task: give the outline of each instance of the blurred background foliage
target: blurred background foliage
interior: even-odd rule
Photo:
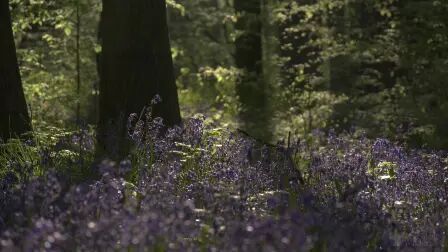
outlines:
[[[363,130],[371,137],[385,137],[417,146],[443,148],[448,146],[448,87],[445,83],[448,76],[448,35],[447,16],[448,2],[432,0],[262,0],[260,20],[262,27],[262,77],[267,95],[269,119],[260,129],[271,131],[265,140],[274,141],[287,136],[289,132],[301,138],[309,137],[315,128],[334,129],[338,132]],[[84,125],[95,125],[97,117],[98,78],[96,60],[101,48],[97,42],[101,0],[73,0],[67,1],[45,0],[11,0],[14,31],[23,83],[35,130],[40,134],[58,129],[70,131],[77,128],[77,104],[80,103],[80,117]],[[235,66],[235,40],[242,34],[234,27],[243,13],[236,13],[233,0],[170,0],[168,18],[177,83],[183,116],[188,117],[200,113],[219,126],[240,127],[239,114],[241,110],[236,84],[241,79],[242,71]],[[78,72],[76,65],[76,52],[80,54],[81,64]],[[77,91],[77,73],[81,76],[81,90]]]

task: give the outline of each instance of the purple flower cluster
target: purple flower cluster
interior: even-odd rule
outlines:
[[[399,250],[419,249],[444,250],[448,220],[447,195],[448,171],[446,153],[406,150],[386,140],[373,141],[352,136],[316,135],[312,141],[284,145],[268,146],[236,133],[214,128],[197,118],[186,121],[183,127],[165,129],[160,119],[144,119],[134,116],[128,125],[130,138],[137,144],[128,159],[117,163],[106,159],[98,165],[100,179],[76,184],[58,169],[48,171],[42,176],[21,180],[12,172],[5,174],[0,181],[0,250],[49,251],[77,250],[84,251],[134,250],[141,251],[289,251],[328,250],[332,251]]]

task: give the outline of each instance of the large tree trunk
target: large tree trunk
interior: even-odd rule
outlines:
[[[237,84],[237,92],[241,106],[240,119],[242,120],[243,128],[252,135],[264,139],[269,139],[268,113],[267,108],[266,84],[263,80],[262,75],[262,57],[263,53],[262,44],[262,32],[261,11],[262,5],[260,0],[235,0],[234,5],[235,10],[239,17],[236,26],[238,34],[235,44],[236,48],[235,59],[236,66],[244,71],[244,74]]]
[[[31,130],[31,126],[24,95],[18,65],[13,34],[10,14],[8,0],[0,0],[0,138],[5,141],[12,137],[17,137]]]
[[[112,158],[120,158],[127,154],[129,143],[127,137],[126,120],[131,113],[140,113],[145,106],[149,106],[152,98],[159,94],[163,101],[153,107],[153,116],[163,117],[165,125],[170,126],[181,122],[176,86],[174,76],[166,16],[166,4],[164,0],[134,0],[130,1],[116,0],[104,0],[100,31],[101,29],[102,50],[100,62],[100,83],[98,141],[98,152],[102,155],[106,155]]]

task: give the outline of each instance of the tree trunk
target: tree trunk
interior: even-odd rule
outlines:
[[[266,85],[262,78],[262,36],[261,11],[262,5],[260,0],[235,0],[234,5],[235,10],[239,17],[235,27],[238,33],[235,43],[236,50],[235,55],[235,62],[237,67],[244,71],[243,76],[237,84],[237,92],[241,106],[240,118],[242,122],[244,130],[257,137],[265,140],[269,139],[268,120],[269,116],[267,110]]]
[[[153,116],[163,118],[165,125],[170,126],[179,124],[181,120],[171,54],[166,17],[166,4],[164,0],[134,0],[130,1],[116,0],[104,0],[100,32],[102,43],[102,51],[100,59],[100,84],[98,138],[98,152],[102,155],[106,155],[112,158],[121,158],[127,154],[129,143],[126,126],[128,116],[132,113],[140,113],[145,106],[150,106],[151,99],[158,94],[163,100],[153,107]]]
[[[18,137],[31,130],[31,126],[26,103],[23,91],[17,59],[15,45],[13,35],[11,19],[8,0],[0,0],[0,138],[5,141],[10,138],[14,137]]]

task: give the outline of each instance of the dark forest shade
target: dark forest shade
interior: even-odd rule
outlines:
[[[99,109],[98,142],[98,152],[102,155],[106,155],[112,158],[122,158],[128,150],[128,144],[126,124],[128,116],[132,113],[140,113],[145,106],[149,106],[153,97],[159,94],[163,101],[154,107],[153,116],[163,117],[166,126],[179,124],[181,120],[171,54],[166,17],[166,4],[164,0],[134,0],[130,1],[116,0],[104,0],[100,28],[100,35],[102,42],[102,51],[100,59],[100,86]]]
[[[260,0],[235,0],[234,7],[239,16],[236,26],[238,34],[235,44],[236,49],[235,58],[236,66],[244,71],[244,74],[237,84],[237,92],[241,106],[240,118],[244,129],[252,135],[267,140],[269,139],[267,103],[265,83],[262,78],[262,57],[263,53],[262,48],[262,36],[261,9],[262,5]]]
[[[0,136],[4,141],[12,137],[17,137],[31,130],[30,119],[28,114],[26,102],[24,96],[17,60],[13,35],[8,0],[0,0]]]

